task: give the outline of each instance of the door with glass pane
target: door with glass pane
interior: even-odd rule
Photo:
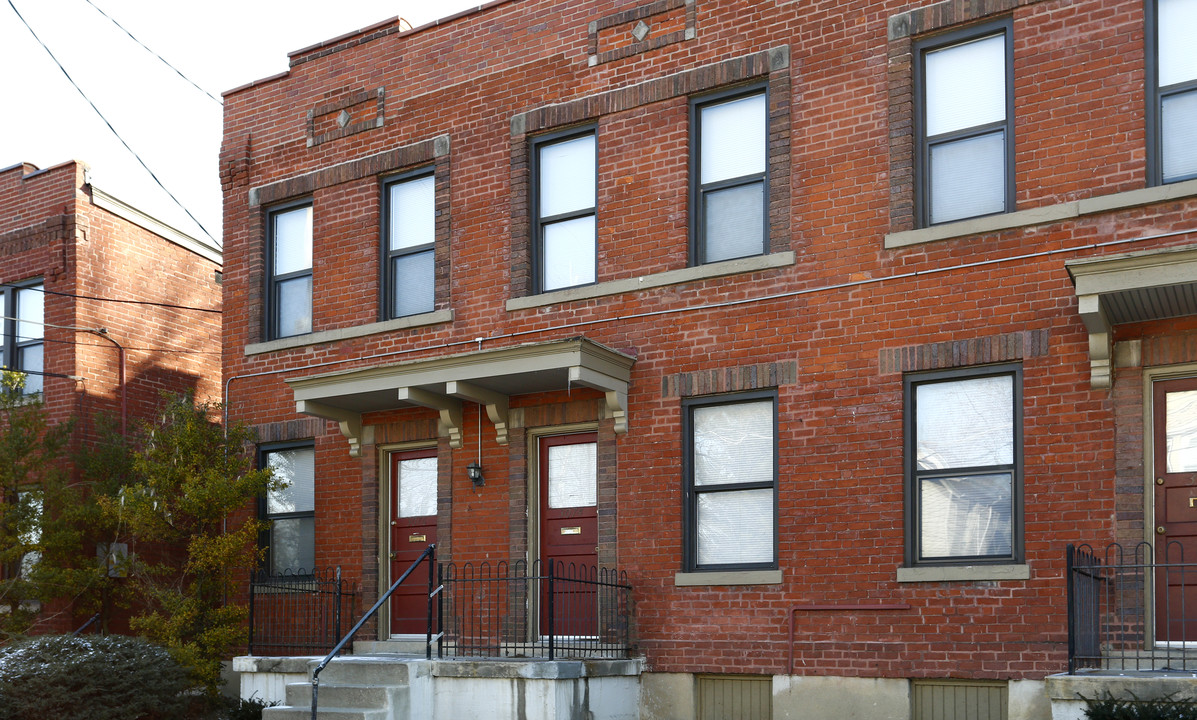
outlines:
[[[542,437],[539,442],[540,530],[540,554],[543,575],[551,561],[556,577],[592,578],[597,561],[597,435],[593,433]],[[565,636],[592,636],[597,634],[597,596],[593,585],[565,579],[555,580],[553,597],[554,619],[553,634]],[[547,583],[542,583],[540,618],[540,634],[547,635],[549,602]]]
[[[436,541],[437,481],[437,460],[435,448],[391,453],[391,532],[390,543],[391,573],[390,582],[397,580],[428,546]],[[391,631],[392,635],[411,634],[424,634],[427,629],[428,593],[426,568],[422,565],[394,593],[391,600]]]
[[[1154,382],[1153,387],[1154,451],[1154,519],[1157,563],[1155,585],[1156,640],[1160,642],[1197,642],[1197,570],[1179,566],[1180,563],[1197,563],[1197,377]]]

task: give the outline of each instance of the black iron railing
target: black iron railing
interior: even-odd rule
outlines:
[[[334,568],[276,575],[261,570],[251,572],[249,607],[250,611],[248,651],[249,655],[280,656],[322,654],[335,644],[342,635],[342,619],[352,619],[356,613],[356,593],[351,583],[343,579],[340,566]]]
[[[1129,547],[1111,543],[1101,554],[1088,545],[1067,546],[1068,649],[1070,674],[1085,670],[1141,671],[1162,670],[1197,671],[1197,557],[1186,557],[1180,543],[1170,542],[1160,550],[1145,542]]]
[[[631,587],[625,573],[599,567],[549,561],[521,562],[445,564],[440,565],[440,584],[443,588],[438,607],[439,634],[438,657],[623,658],[630,652]]]

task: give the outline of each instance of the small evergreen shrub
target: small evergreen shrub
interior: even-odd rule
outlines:
[[[1172,695],[1153,700],[1140,700],[1131,692],[1131,699],[1116,698],[1107,692],[1105,697],[1082,698],[1086,704],[1085,715],[1089,720],[1197,720],[1197,702],[1172,699]]]
[[[194,684],[187,673],[165,649],[138,638],[123,636],[40,636],[0,648],[0,720],[46,720],[52,718],[79,720],[172,720],[188,716],[195,704]]]
[[[261,720],[264,708],[273,706],[279,703],[267,703],[256,698],[248,699],[234,699],[228,700],[228,705],[219,716],[220,720]]]

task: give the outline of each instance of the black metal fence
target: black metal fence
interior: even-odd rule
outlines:
[[[1111,543],[1101,554],[1088,545],[1067,546],[1068,641],[1070,674],[1084,669],[1123,671],[1171,670],[1182,671],[1197,670],[1197,557],[1186,557],[1181,543],[1169,542],[1158,556],[1156,547],[1146,542],[1129,547]]]
[[[349,581],[342,579],[340,566],[336,568],[272,575],[262,570],[251,572],[249,606],[249,638],[247,651],[249,655],[278,656],[325,654],[342,636],[342,623],[352,623],[356,616],[356,590]]]
[[[548,561],[488,564],[440,564],[439,583],[443,588],[438,601],[439,640],[437,650],[438,657],[624,658],[630,651],[631,588],[625,573],[605,568]]]

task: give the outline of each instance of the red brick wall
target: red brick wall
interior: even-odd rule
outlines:
[[[910,39],[888,39],[886,22],[909,4],[874,2],[821,3],[696,0],[696,37],[590,67],[587,24],[633,6],[625,1],[505,1],[432,29],[401,33],[390,27],[294,56],[290,73],[229,93],[221,168],[226,195],[225,366],[233,417],[257,424],[297,419],[285,378],[581,335],[636,357],[628,399],[630,431],[614,438],[616,538],[607,548],[635,585],[637,636],[653,670],[786,673],[790,616],[795,618],[795,673],[904,677],[1036,678],[1065,669],[1064,544],[1106,542],[1120,536],[1115,447],[1127,430],[1115,425],[1115,406],[1134,406],[1133,391],[1091,389],[1087,341],[1063,261],[1101,253],[1089,244],[1128,239],[1121,251],[1193,242],[1191,236],[1134,241],[1190,226],[1197,200],[1190,199],[894,250],[883,248],[885,233],[910,228]],[[719,84],[746,67],[789,105],[773,109],[774,124],[788,122],[775,171],[788,164],[788,197],[771,222],[789,222],[790,235],[771,239],[798,254],[792,266],[523,310],[506,311],[506,300],[526,294],[526,167],[512,125],[534,117],[540,130],[593,118],[589,97],[624,89],[597,119],[599,152],[598,275],[600,282],[687,267],[687,97],[708,78]],[[247,356],[242,347],[261,340],[263,207],[250,203],[251,190],[445,134],[450,136],[450,297],[453,322]],[[1144,187],[1142,3],[1136,0],[946,2],[920,21],[921,33],[1007,12],[1014,20],[1017,210]],[[1024,367],[1025,541],[1029,581],[897,583],[903,559],[902,371],[1019,360]],[[780,586],[675,588],[682,565],[681,401],[668,378],[795,362],[796,379],[779,384]],[[315,189],[315,331],[359,326],[377,319],[379,179],[368,174]],[[452,555],[458,561],[521,553],[518,530],[524,431],[503,448],[483,421],[484,488],[476,489],[463,477],[479,438],[469,411],[462,450],[440,450],[452,478],[441,499],[451,501]],[[317,444],[317,562],[361,568],[370,598],[377,528],[376,451],[357,461],[331,424]],[[386,90],[385,124],[308,147],[304,113],[351,93],[380,87]],[[384,428],[415,419],[433,440],[430,411],[409,410],[368,420]],[[867,604],[894,606],[891,610],[792,609]],[[766,50],[788,47],[788,63],[778,68]],[[549,403],[549,399],[512,398],[522,408]]]

